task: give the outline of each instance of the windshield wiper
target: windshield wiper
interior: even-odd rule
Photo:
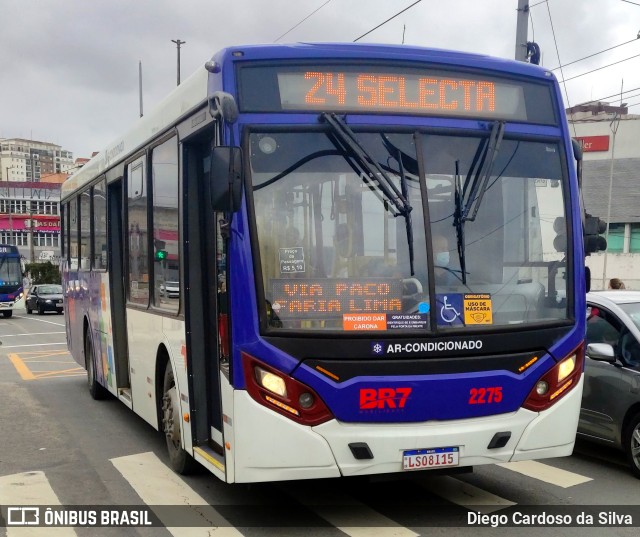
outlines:
[[[475,220],[483,197],[487,189],[487,184],[504,135],[504,121],[495,121],[492,127],[491,133],[485,145],[480,144],[469,169],[463,189],[461,182],[459,168],[459,159],[455,163],[455,172],[454,201],[455,205],[454,218],[454,226],[456,230],[457,248],[461,272],[461,282],[466,285],[466,265],[464,227],[465,222]],[[475,168],[476,172],[472,183],[469,182]]]
[[[354,162],[362,173],[362,177],[367,185],[382,193],[384,201],[393,207],[396,212],[392,213],[394,217],[401,216],[405,217],[405,222],[408,246],[410,267],[410,274],[414,276],[414,256],[412,223],[410,214],[413,209],[407,200],[407,193],[406,178],[400,154],[394,157],[398,159],[400,172],[399,171],[402,191],[399,190],[388,175],[380,165],[366,150],[360,143],[355,134],[345,122],[344,120],[335,114],[325,112],[320,115],[331,128],[342,149]]]
[[[462,215],[462,205],[463,193],[461,185],[459,169],[459,160],[455,160],[455,173],[454,196],[455,207],[454,216],[454,226],[456,230],[457,246],[457,250],[459,259],[459,263],[461,271],[461,282],[466,285],[466,268],[465,251],[464,228],[464,221]]]
[[[465,184],[463,195],[469,192],[466,200],[460,200],[464,205],[461,211],[461,219],[463,223],[467,221],[474,221],[487,188],[487,184],[490,177],[495,160],[499,151],[501,142],[504,134],[505,121],[494,122],[490,136],[481,157],[481,162],[470,188],[467,181]],[[475,158],[469,172],[475,168]],[[472,212],[471,216],[468,215]]]

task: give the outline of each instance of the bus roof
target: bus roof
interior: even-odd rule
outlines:
[[[279,60],[309,58],[338,59],[376,59],[451,65],[479,69],[486,69],[501,73],[531,77],[548,81],[556,79],[549,70],[524,62],[472,53],[440,49],[400,45],[348,43],[297,43],[287,44],[252,45],[228,47],[214,54],[212,60],[221,66],[240,61]],[[131,155],[146,143],[174,124],[182,117],[198,108],[207,102],[209,73],[204,64],[176,88],[150,113],[138,119],[124,135],[113,141],[64,183],[61,192],[62,200],[78,190],[83,188],[117,162]]]

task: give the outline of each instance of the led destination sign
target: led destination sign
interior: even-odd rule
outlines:
[[[472,79],[456,77],[426,76],[410,74],[304,71],[299,73],[280,73],[278,77],[282,109],[304,109],[329,108],[339,110],[358,110],[465,116],[525,118],[524,103],[521,87],[483,79]]]
[[[402,312],[402,284],[401,280],[373,278],[364,280],[338,279],[271,279],[272,308],[281,320],[332,318],[340,317],[344,314],[368,313],[366,314]]]
[[[483,73],[417,67],[400,67],[396,65],[358,65],[329,63],[331,64],[262,66],[258,65],[244,66],[239,73],[241,111],[259,112],[296,111],[326,111],[364,113],[395,113],[417,115],[450,116],[509,120],[553,124],[555,120],[549,84],[495,76]]]

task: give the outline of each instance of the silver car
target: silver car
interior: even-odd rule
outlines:
[[[180,294],[180,286],[178,281],[167,281],[159,286],[159,291],[161,296],[165,296],[169,298],[179,298]]]
[[[578,431],[580,437],[622,449],[626,454],[632,473],[640,479],[640,292],[634,291],[617,290],[587,293],[587,344],[585,366],[585,380]]]

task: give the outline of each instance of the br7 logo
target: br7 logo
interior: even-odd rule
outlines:
[[[388,408],[393,409],[400,408],[404,408],[406,402],[413,389],[409,387],[402,387],[398,388],[366,388],[360,389],[360,409],[381,409]]]

